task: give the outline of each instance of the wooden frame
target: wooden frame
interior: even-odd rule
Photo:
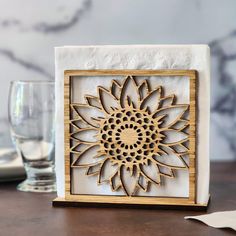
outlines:
[[[115,204],[123,204],[134,205],[138,204],[149,205],[168,205],[187,206],[206,207],[196,203],[196,148],[195,144],[196,140],[196,92],[197,88],[196,84],[197,78],[197,71],[193,70],[69,70],[65,71],[64,88],[64,106],[65,128],[65,199],[58,198],[54,200],[54,205],[63,205],[63,202],[72,203],[92,203]],[[189,112],[190,116],[189,121],[190,125],[189,136],[189,198],[179,197],[147,197],[139,196],[135,197],[119,196],[87,195],[79,195],[71,194],[71,174],[70,151],[70,110],[71,96],[70,98],[71,90],[71,78],[75,76],[115,76],[113,75],[126,76],[132,75],[133,76],[183,76],[188,77],[190,82],[190,95]]]

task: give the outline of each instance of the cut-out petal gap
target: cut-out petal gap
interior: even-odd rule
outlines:
[[[99,97],[102,107],[103,110],[108,114],[110,114],[113,110],[112,108],[116,109],[120,108],[119,103],[119,102],[116,97],[112,94],[111,93],[111,92],[107,90],[102,87],[98,87]]]
[[[140,102],[140,96],[138,88],[136,82],[132,76],[128,76],[125,80],[122,87],[120,98],[120,104],[122,108],[125,108],[125,105],[127,104],[128,96],[132,103],[133,103],[135,108],[137,108],[139,106]]]
[[[144,109],[144,111],[147,107],[148,109],[151,113],[152,113],[156,111],[158,109],[161,96],[162,91],[162,87],[160,86],[154,90],[147,95],[142,101],[140,105],[140,109]]]
[[[98,108],[92,107],[86,104],[71,104],[72,109],[76,111],[79,116],[84,122],[93,127],[97,127],[98,129],[99,125],[98,122],[94,119],[92,118],[100,116],[104,118],[104,112],[100,111]]]

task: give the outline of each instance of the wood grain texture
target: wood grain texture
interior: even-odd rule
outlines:
[[[65,74],[64,85],[64,115],[65,119],[64,120],[64,138],[65,150],[64,154],[65,162],[65,195],[66,197],[70,195],[71,189],[71,180],[70,175],[71,177],[70,170],[70,99],[70,76],[67,74]]]
[[[69,197],[69,199],[62,198],[58,197],[53,200],[52,205],[55,207],[60,207],[69,206],[74,207],[85,206],[89,207],[91,206],[100,207],[100,204],[105,207],[124,207],[128,206],[132,208],[155,209],[160,209],[158,206],[161,206],[161,209],[189,210],[203,211],[206,210],[210,202],[210,195],[206,204],[201,204],[193,203],[186,201],[182,197],[181,199],[175,198],[171,198],[168,201],[165,196],[165,198],[159,198],[158,205],[155,199],[143,197],[145,199],[139,199],[135,197],[132,197],[132,201],[127,200],[127,197],[113,197],[111,196],[109,201],[105,200],[107,199],[102,196],[81,195],[74,197]],[[178,204],[175,203],[178,202]]]
[[[110,209],[101,204],[95,206],[102,206],[102,208],[98,208],[93,205],[84,205],[87,207],[79,207],[75,208],[69,207],[51,207],[51,202],[56,196],[56,194],[39,194],[22,192],[15,190],[18,182],[0,183],[0,207],[1,211],[0,216],[0,227],[1,231],[0,235],[6,236],[17,235],[32,235],[37,236],[48,235],[69,236],[67,235],[86,236],[122,236],[148,236],[152,235],[183,236],[226,236],[235,235],[235,231],[228,229],[216,229],[195,221],[184,220],[184,216],[191,215],[197,215],[219,211],[225,211],[232,210],[236,203],[236,162],[219,162],[215,163],[211,163],[211,180],[210,184],[211,202],[206,212],[184,211],[186,210],[177,211],[170,207],[173,210],[154,209],[151,205],[151,209],[142,209],[141,205],[127,209],[128,205],[121,208],[115,208],[115,205],[110,205]]]
[[[185,205],[192,205],[196,204],[196,149],[196,144],[195,146],[196,138],[196,84],[197,72],[193,70],[94,70],[88,71],[82,70],[70,71],[65,71],[64,93],[65,117],[65,187],[65,199],[69,202],[73,201],[78,202],[110,203],[129,204],[144,204]],[[71,119],[70,107],[71,103],[71,78],[74,76],[114,76],[112,75],[133,76],[174,76],[182,76],[190,78],[190,97],[189,112],[190,116],[189,121],[190,128],[189,139],[189,198],[157,197],[136,197],[110,196],[86,195],[76,195],[71,193],[71,170],[70,153],[71,149],[70,136],[72,132],[70,125]],[[129,142],[134,143],[137,139],[136,134],[132,130],[126,130],[120,138]]]

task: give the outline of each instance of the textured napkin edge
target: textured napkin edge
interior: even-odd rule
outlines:
[[[222,211],[220,212],[216,212],[208,214],[201,215],[195,216],[185,216],[184,219],[187,220],[196,220],[201,222],[209,226],[220,229],[221,228],[229,228],[236,231],[236,218],[230,217],[229,218],[229,214],[235,213],[236,216],[236,211]],[[218,220],[216,219],[217,217],[219,221],[220,219],[220,222],[212,222]],[[221,218],[225,217],[224,218],[224,219]]]

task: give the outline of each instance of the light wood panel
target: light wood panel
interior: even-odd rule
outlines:
[[[196,204],[196,144],[196,94],[197,87],[196,85],[197,71],[193,70],[69,70],[65,71],[64,92],[65,124],[65,201],[90,202],[134,204],[161,204],[192,205]],[[189,121],[190,126],[189,141],[189,198],[157,197],[137,197],[109,196],[87,195],[77,195],[71,194],[71,173],[70,150],[71,149],[70,142],[71,129],[70,124],[71,116],[70,112],[71,96],[71,78],[75,76],[115,76],[113,75],[130,76],[173,76],[173,80],[175,76],[184,76],[190,78],[190,97],[189,112],[190,116]]]

